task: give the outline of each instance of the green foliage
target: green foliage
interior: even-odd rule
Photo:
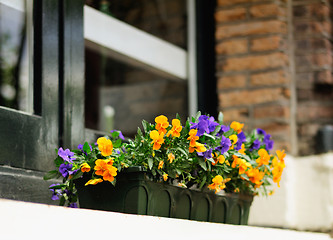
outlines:
[[[129,167],[140,166],[146,169],[152,176],[154,181],[167,182],[177,182],[182,186],[196,186],[200,189],[208,186],[212,190],[218,191],[223,190],[227,192],[240,192],[250,194],[257,194],[260,189],[266,194],[272,183],[273,176],[280,177],[282,172],[276,173],[277,163],[283,169],[284,165],[283,158],[278,159],[268,153],[267,134],[260,134],[255,130],[246,135],[242,135],[242,126],[239,122],[232,126],[223,125],[223,113],[219,114],[217,122],[213,118],[202,114],[198,112],[194,117],[188,118],[184,125],[180,125],[181,120],[178,113],[173,123],[163,116],[156,117],[155,124],[142,120],[142,130],[138,128],[136,136],[126,142],[122,140],[120,131],[111,131],[111,135],[97,139],[98,146],[86,142],[77,150],[65,150],[70,160],[66,159],[60,149],[54,161],[56,169],[45,174],[44,180],[63,177],[63,184],[50,187],[53,193],[60,196],[60,204],[70,205],[77,201],[77,197],[74,180],[80,178],[88,171],[91,179],[87,184],[96,184],[100,181],[110,181],[114,186],[116,182],[116,174]]]

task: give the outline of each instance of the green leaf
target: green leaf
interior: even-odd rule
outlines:
[[[83,151],[85,151],[88,155],[91,151],[91,149],[89,144],[87,143],[89,142],[85,142],[83,146]]]
[[[206,162],[201,158],[199,158],[198,162],[201,167],[206,171],[207,169]]]
[[[64,160],[60,157],[58,156],[54,161],[56,167],[59,167],[63,162],[64,164]]]
[[[195,119],[196,122],[201,115],[201,112],[199,110],[196,114]]]
[[[218,122],[221,124],[223,124],[224,116],[222,112],[219,112],[218,117]]]
[[[209,134],[205,133],[203,135],[208,137],[212,139],[213,140],[217,139],[213,136]]]
[[[179,151],[184,155],[185,155],[186,158],[188,158],[188,155],[186,151],[180,147],[178,147],[175,149]]]
[[[152,158],[148,158],[148,166],[150,170],[152,169],[153,165],[153,159]]]
[[[137,132],[138,136],[142,137],[143,135],[141,130],[138,126],[138,128]]]
[[[116,148],[117,148],[121,147],[122,143],[122,139],[118,139],[113,143],[113,147]]]
[[[249,163],[251,160],[248,155],[244,155],[238,152],[234,152],[233,155],[237,155],[236,156],[244,159],[248,161]]]
[[[51,187],[48,188],[50,189],[60,189],[64,187],[66,187],[66,185],[64,184],[58,184],[60,185],[55,185]]]
[[[215,129],[211,134],[211,135],[215,136],[221,129],[222,126],[220,125],[218,125]]]
[[[143,128],[145,133],[147,133],[149,130],[149,123],[147,121],[143,120],[142,123]]]
[[[213,163],[215,163],[214,159],[212,158],[208,158],[207,161],[209,161]]]
[[[117,138],[119,135],[120,134],[119,131],[113,131],[111,134],[112,139],[113,138]]]
[[[204,176],[199,187],[199,189],[203,189],[201,188],[205,185],[207,177],[205,176]]]
[[[83,172],[79,171],[78,170],[74,176],[73,176],[71,180],[74,180],[80,178],[83,174]]]
[[[59,204],[60,206],[64,206],[64,205],[66,201],[65,197],[63,195],[60,199],[60,203]]]
[[[114,186],[116,185],[116,178],[110,183]]]
[[[54,170],[50,171],[45,174],[43,178],[44,180],[48,180],[58,177],[60,175],[58,171],[57,170]]]

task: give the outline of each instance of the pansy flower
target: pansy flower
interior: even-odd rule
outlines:
[[[76,159],[77,158],[73,157],[74,156],[74,152],[72,152],[68,149],[64,150],[63,149],[61,146],[58,150],[58,154],[61,158],[67,162],[72,163],[74,162],[72,161]]]
[[[216,147],[215,150],[217,150],[221,152],[221,154],[223,154],[228,151],[232,144],[229,138],[227,138],[224,136],[222,136],[220,144],[220,146]]]
[[[101,154],[105,157],[110,156],[112,153],[113,149],[113,145],[110,139],[108,139],[104,137],[101,137],[97,139],[97,141],[98,147],[101,152]]]
[[[161,115],[155,118],[156,125],[155,128],[161,135],[161,133],[166,134],[167,130],[166,129],[169,125],[168,118],[166,116],[162,115]]]
[[[153,141],[150,143],[153,144],[153,150],[157,150],[160,149],[162,143],[163,145],[164,141],[164,133],[159,133],[158,131],[154,130],[150,132],[150,137]]]
[[[69,172],[70,171],[71,171],[73,166],[72,164],[68,164],[62,163],[59,167],[59,171],[64,178],[68,177],[70,175]]]
[[[170,130],[169,131],[166,136],[168,137],[170,134],[174,137],[180,137],[180,132],[182,131],[182,127],[179,119],[173,119],[172,122],[172,129]]]

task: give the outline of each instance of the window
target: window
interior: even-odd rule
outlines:
[[[84,11],[85,25],[86,59],[86,90],[85,115],[86,127],[106,131],[113,129],[119,129],[129,136],[133,135],[141,124],[142,118],[153,122],[155,115],[164,114],[171,118],[175,117],[176,112],[180,114],[184,119],[195,106],[195,101],[188,99],[193,99],[196,84],[189,84],[193,79],[189,73],[190,63],[189,59],[191,46],[188,36],[189,30],[188,20],[190,16],[187,1],[170,0],[166,1],[137,1],[134,5],[132,1],[88,1]]]
[[[33,90],[32,79],[32,38],[33,38],[31,29],[32,17],[32,1],[18,0],[1,0],[0,3],[0,106],[16,109],[31,113],[33,112],[32,101]]]

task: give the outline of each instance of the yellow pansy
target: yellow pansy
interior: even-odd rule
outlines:
[[[262,165],[267,165],[269,164],[270,156],[266,150],[264,149],[259,149],[258,153],[259,157],[256,161],[260,167]]]
[[[164,164],[164,161],[160,161],[158,167],[158,169],[162,169]]]
[[[84,163],[80,165],[81,172],[89,172],[91,169],[91,167],[86,163]]]
[[[102,182],[104,181],[100,178],[96,179],[92,179],[88,181],[85,185],[85,186],[90,185],[95,185],[101,182]]]
[[[166,181],[167,181],[168,177],[168,174],[164,173],[163,176],[163,180]]]
[[[106,156],[110,156],[112,153],[113,148],[113,144],[112,144],[111,140],[104,137],[101,137],[97,139],[97,141],[98,147],[101,152],[102,155],[106,157]]]
[[[164,141],[164,133],[159,134],[159,132],[155,130],[154,130],[150,132],[150,137],[153,141],[150,143],[153,144],[153,150],[157,150],[160,149],[162,143],[163,145]]]
[[[168,159],[171,164],[175,158],[175,155],[173,153],[169,153],[168,155]]]
[[[242,124],[236,121],[234,121],[230,124],[230,128],[234,129],[237,133],[240,133],[241,132],[243,127],[244,127],[244,124]]]
[[[166,129],[169,125],[169,123],[167,117],[163,115],[161,115],[155,118],[156,125],[155,128],[157,129],[160,134],[162,134],[160,133],[166,134],[167,130]]]
[[[174,137],[180,137],[180,132],[182,131],[182,127],[180,122],[181,121],[177,119],[173,119],[172,122],[172,129],[168,132],[167,137],[171,134]]]

